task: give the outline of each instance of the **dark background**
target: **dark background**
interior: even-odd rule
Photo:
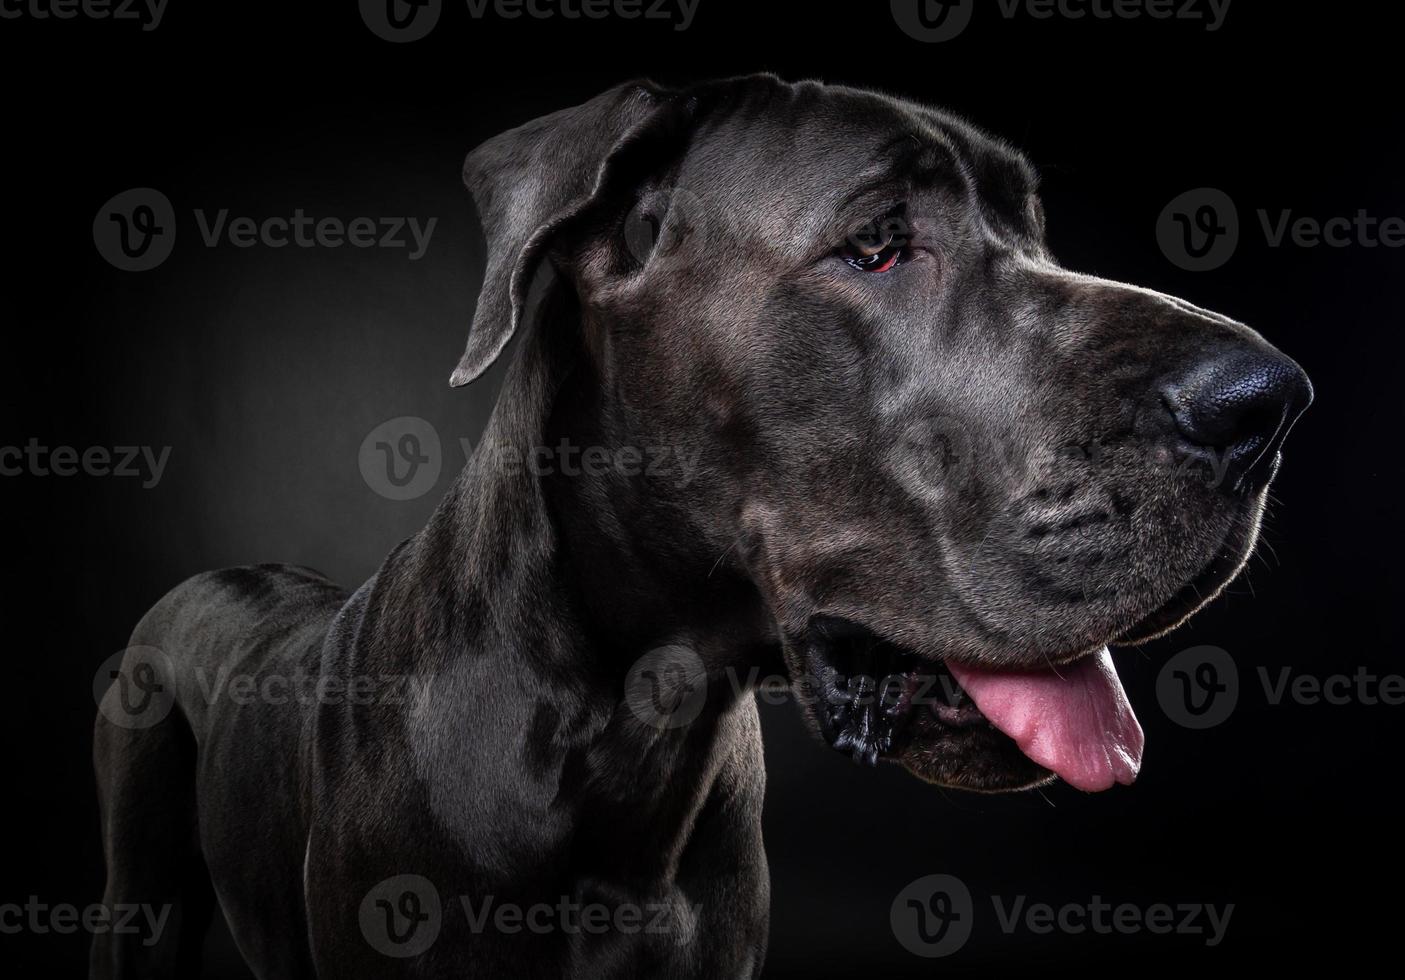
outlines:
[[[702,0],[689,31],[651,22],[473,19],[453,0],[428,39],[398,46],[373,36],[351,2],[283,5],[172,1],[158,30],[144,34],[133,22],[0,20],[0,92],[4,101],[4,445],[172,446],[164,478],[151,490],[123,477],[0,477],[5,509],[3,717],[7,745],[0,901],[97,902],[103,879],[89,756],[93,673],[160,594],[196,570],[257,561],[308,563],[349,584],[363,581],[395,543],[419,528],[463,460],[457,438],[476,440],[495,390],[446,386],[472,312],[485,248],[458,171],[465,152],[485,137],[636,75],[672,82],[758,70],[867,85],[951,107],[1025,149],[1043,172],[1052,247],[1067,266],[1171,292],[1251,323],[1308,369],[1319,397],[1292,437],[1259,556],[1229,594],[1173,636],[1117,658],[1147,734],[1145,770],[1134,788],[1088,797],[1064,787],[999,799],[932,789],[891,768],[864,772],[807,740],[793,705],[765,708],[773,924],[767,976],[923,975],[1066,964],[1097,976],[1133,966],[1309,968],[1394,948],[1402,859],[1395,789],[1403,706],[1268,704],[1254,670],[1288,665],[1314,676],[1400,670],[1394,623],[1398,603],[1402,252],[1390,249],[1266,247],[1255,209],[1319,216],[1403,215],[1397,33],[1378,5],[1235,1],[1217,33],[1191,21],[1003,19],[983,0],[961,38],[923,45],[899,31],[885,3],[730,3]],[[234,215],[437,216],[428,255],[413,263],[402,250],[203,247],[190,212],[225,207]],[[1040,902],[1234,903],[1224,943],[1208,949],[1200,936],[1003,935],[991,915],[990,895]],[[889,930],[889,904],[910,880],[936,872],[958,875],[977,897],[975,936],[957,956],[931,962],[907,954]],[[357,471],[357,446],[376,423],[401,414],[429,419],[445,442],[445,475],[427,496],[398,504],[374,494]],[[1198,643],[1225,647],[1239,663],[1245,691],[1227,723],[1200,733],[1175,725],[1157,705],[1155,675],[1167,656]],[[114,193],[143,185],[164,191],[180,216],[174,254],[153,272],[121,273],[98,256],[90,233],[95,213]],[[1159,252],[1155,218],[1179,192],[1217,186],[1236,200],[1245,231],[1237,255],[1219,271],[1184,273]],[[80,976],[86,936],[0,935],[0,965]],[[210,976],[241,976],[226,938],[215,936]]]

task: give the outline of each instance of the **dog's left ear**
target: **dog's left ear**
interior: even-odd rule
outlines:
[[[481,376],[505,348],[520,324],[531,279],[552,239],[567,223],[585,214],[605,193],[623,159],[655,137],[678,131],[692,110],[692,100],[648,83],[635,82],[616,87],[581,105],[553,113],[486,141],[468,155],[463,172],[484,226],[488,255],[487,266],[465,352],[449,381],[456,388]]]

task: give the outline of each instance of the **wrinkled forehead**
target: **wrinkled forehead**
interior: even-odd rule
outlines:
[[[836,222],[878,217],[915,189],[943,188],[963,197],[991,226],[1006,234],[1040,236],[1035,171],[1021,154],[957,118],[937,110],[873,93],[829,85],[760,81],[731,92],[700,125],[678,176],[680,185],[720,206],[745,213],[801,238],[831,233]]]

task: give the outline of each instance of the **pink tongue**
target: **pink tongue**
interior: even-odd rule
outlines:
[[[993,726],[1013,739],[1025,755],[1078,789],[1091,792],[1110,788],[1114,783],[1131,784],[1140,768],[1144,736],[1116,673],[1107,648],[1071,665],[1032,672],[997,671],[947,663],[953,676]]]

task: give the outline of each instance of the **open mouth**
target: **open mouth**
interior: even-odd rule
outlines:
[[[810,714],[825,742],[860,762],[894,761],[920,777],[945,786],[988,791],[1005,791],[1032,787],[1056,777],[1089,793],[1133,782],[1140,768],[1144,739],[1106,646],[1040,667],[995,668],[909,649],[852,620],[822,615],[813,617],[798,647],[803,660],[802,694],[809,698]],[[1252,549],[1264,503],[1262,494],[1247,496],[1221,543],[1203,569],[1157,609],[1108,642],[1139,644],[1175,628],[1233,581]]]
[[[1132,782],[1140,766],[1143,736],[1105,647],[1062,666],[1030,670],[994,669],[921,657],[848,620],[817,616],[810,624],[805,641],[806,688],[821,735],[831,746],[860,762],[897,761],[931,781],[968,788],[1000,790],[1036,785],[1055,775],[1079,789],[1092,792]]]

